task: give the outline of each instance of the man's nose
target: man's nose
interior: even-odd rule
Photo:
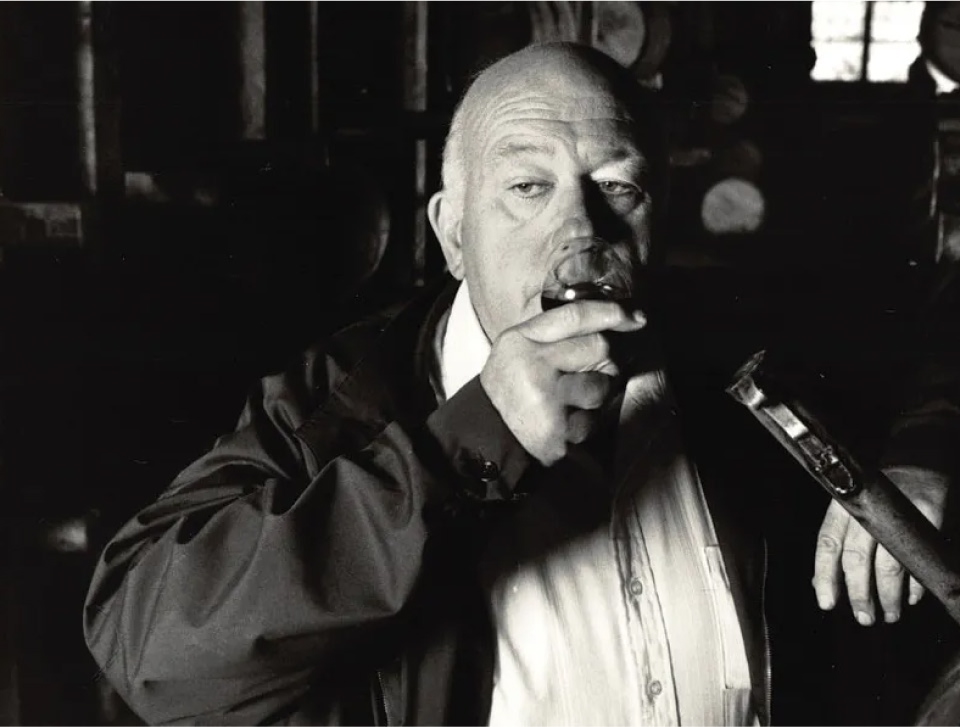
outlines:
[[[565,190],[560,200],[561,206],[558,217],[562,221],[557,231],[557,236],[561,240],[592,237],[597,234],[600,211],[592,198],[590,185],[593,180],[581,180],[576,184],[572,184]]]

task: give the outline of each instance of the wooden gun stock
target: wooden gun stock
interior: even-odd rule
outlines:
[[[941,602],[952,618],[960,625],[960,569],[956,552],[948,547],[942,535],[882,472],[865,469],[841,444],[831,439],[816,419],[800,403],[774,392],[764,379],[762,367],[765,352],[760,352],[749,359],[737,372],[726,391],[735,399],[748,408],[758,420],[831,496],[835,499],[926,588]]]

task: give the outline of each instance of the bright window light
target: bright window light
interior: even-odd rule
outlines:
[[[854,40],[862,40],[863,36],[867,2],[861,1],[838,0],[813,1],[812,24],[812,31],[814,40],[829,41]]]
[[[866,1],[860,0],[815,0],[813,4],[812,34],[817,60],[811,75],[814,80],[827,81],[849,81],[906,82],[910,65],[920,53],[917,37],[924,4],[921,0]]]

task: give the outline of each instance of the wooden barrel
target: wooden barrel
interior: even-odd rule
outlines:
[[[634,72],[640,80],[652,79],[658,72],[665,58],[671,42],[671,25],[669,8],[658,2],[630,2],[610,1],[591,4],[593,13],[591,35],[591,44]]]
[[[594,3],[593,8],[594,13],[591,44],[624,66],[630,68],[639,58],[646,42],[648,34],[648,29],[644,13],[639,3],[613,1],[609,2]]]
[[[747,180],[732,177],[714,184],[704,196],[701,208],[701,218],[704,228],[709,232],[716,235],[727,234],[741,234],[755,232],[760,228],[765,217],[766,207],[764,195],[755,184]]]
[[[644,15],[645,31],[644,42],[639,56],[633,64],[632,69],[639,79],[651,79],[658,73],[665,59],[671,44],[672,34],[672,26],[669,9],[666,3],[658,2],[641,2],[640,5]],[[596,3],[600,7],[606,3]]]
[[[530,18],[532,43],[541,43],[557,41],[586,42],[589,31],[589,20],[584,11],[584,3],[567,0],[537,0],[526,4]]]
[[[745,85],[737,76],[730,74],[720,74],[713,79],[708,114],[712,122],[723,125],[730,125],[741,119],[746,112],[749,104],[749,94]]]
[[[715,150],[708,171],[708,181],[700,204],[700,218],[705,230],[714,235],[751,233],[757,231],[763,223],[766,212],[766,201],[758,182],[763,160],[762,153],[754,142],[747,140],[740,140]]]
[[[758,181],[763,163],[763,155],[758,145],[753,141],[746,139],[739,139],[718,148],[713,152],[712,159],[713,172],[718,178],[739,177],[754,182]]]

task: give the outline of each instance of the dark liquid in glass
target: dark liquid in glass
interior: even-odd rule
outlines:
[[[556,291],[545,291],[541,297],[542,310],[546,311],[557,308],[568,303],[584,300],[618,300],[617,291],[609,286],[593,283],[578,283]]]

